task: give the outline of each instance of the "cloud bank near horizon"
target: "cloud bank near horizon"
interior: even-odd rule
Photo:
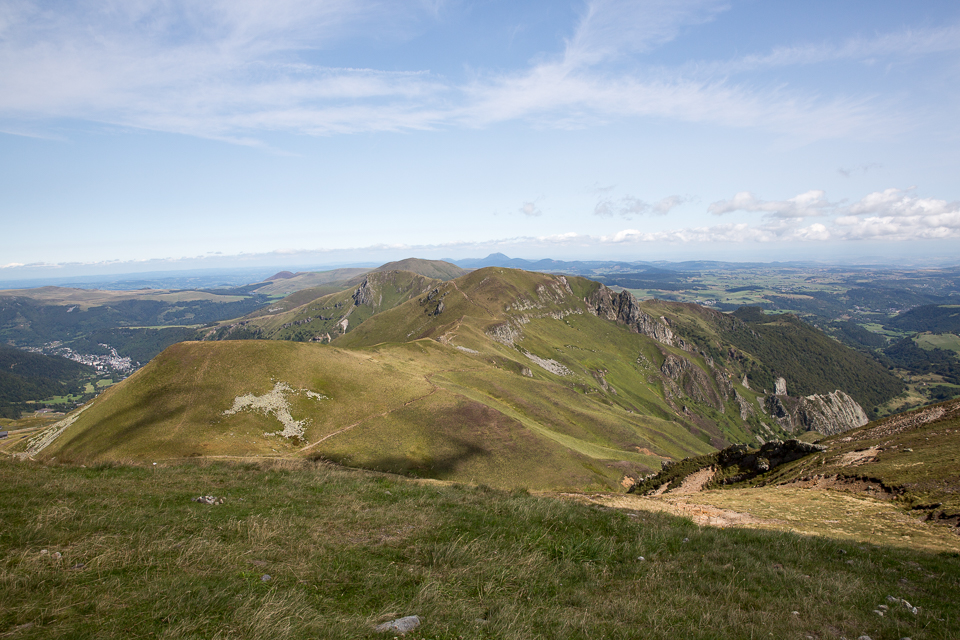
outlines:
[[[768,245],[783,253],[784,259],[797,259],[796,244],[835,246],[837,242],[858,241],[876,251],[879,242],[890,247],[905,241],[926,240],[942,241],[960,238],[960,203],[913,196],[911,190],[891,189],[869,194],[854,204],[831,203],[823,191],[810,191],[784,201],[764,201],[747,192],[739,193],[729,200],[712,203],[708,210],[718,216],[739,212],[762,213],[760,223],[728,223],[663,231],[645,231],[626,229],[607,235],[568,233],[427,244],[379,244],[361,247],[281,249],[259,253],[215,254],[134,260],[55,263],[11,263],[0,265],[0,278],[10,279],[27,275],[37,276],[63,271],[119,272],[124,269],[136,271],[214,268],[221,265],[244,266],[360,263],[380,260],[385,261],[414,256],[460,258],[464,256],[482,257],[488,253],[503,252],[559,257],[570,255],[608,259],[610,248],[616,248],[620,257],[633,249],[638,255],[654,247],[662,251],[665,245],[678,249],[696,250],[718,245],[730,247],[747,244]],[[646,210],[657,207],[644,204]],[[811,223],[808,218],[823,220]]]

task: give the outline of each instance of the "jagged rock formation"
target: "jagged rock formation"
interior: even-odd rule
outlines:
[[[605,286],[601,286],[597,291],[592,294],[585,300],[588,310],[595,315],[625,325],[635,332],[645,335],[669,346],[678,346],[686,349],[685,341],[674,335],[665,318],[661,318],[662,322],[655,319],[641,310],[635,297],[627,291],[616,293]]]
[[[375,293],[369,282],[369,278],[364,278],[364,279],[360,286],[357,288],[352,297],[356,305],[360,305],[365,304],[369,305],[373,303]]]
[[[723,412],[724,406],[710,382],[709,376],[698,366],[686,358],[667,353],[661,369],[662,373],[678,384],[689,397],[700,403],[706,404]]]
[[[774,395],[766,398],[766,408],[774,419],[786,430],[791,432],[808,431],[816,431],[825,435],[831,435],[844,432],[867,424],[868,419],[862,407],[845,392],[839,390],[826,394],[817,394],[795,399],[785,395]]]
[[[868,419],[862,407],[847,394],[842,391],[838,390],[828,394],[808,396],[802,399],[798,409],[797,417],[800,425],[803,429],[816,431],[825,435],[831,435],[844,432],[864,425],[868,423]]]

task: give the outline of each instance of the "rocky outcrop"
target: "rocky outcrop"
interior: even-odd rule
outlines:
[[[778,440],[772,440],[762,445],[758,451],[748,449],[746,445],[740,444],[732,446],[722,450],[717,454],[719,464],[723,467],[728,467],[736,465],[748,473],[764,473],[778,466],[801,458],[811,453],[827,450],[825,446],[807,443],[796,440],[789,440],[785,442]],[[742,475],[738,476],[738,480],[743,479]]]
[[[753,404],[743,397],[740,393],[735,390],[734,393],[734,398],[740,410],[741,419],[745,421],[755,414]]]
[[[801,399],[797,411],[797,424],[800,429],[816,431],[825,435],[832,435],[850,430],[865,425],[869,421],[862,407],[851,397],[843,391],[838,390],[828,394],[807,396]]]
[[[356,306],[363,305],[372,305],[375,297],[375,293],[367,278],[366,277],[352,296]]]
[[[775,381],[775,389],[774,394],[780,396],[787,395],[787,387],[786,380],[782,377],[778,377]]]
[[[660,371],[669,378],[677,383],[689,397],[700,403],[706,404],[720,411],[724,411],[724,405],[711,384],[710,378],[704,370],[686,358],[667,353]]]
[[[635,297],[627,291],[615,292],[604,286],[600,288],[585,300],[588,310],[595,315],[626,325],[633,331],[640,333],[669,346],[678,346],[685,349],[684,341],[675,336],[667,324],[665,319],[661,318],[662,322],[655,319],[641,310]]]
[[[816,431],[825,435],[835,435],[865,425],[868,419],[862,407],[851,397],[840,389],[827,394],[817,394],[799,398],[795,398],[785,395],[776,395],[767,397],[765,402],[767,411],[779,423],[782,428],[790,432]]]
[[[522,322],[518,318],[516,323],[508,321],[492,326],[486,330],[486,334],[494,340],[502,344],[512,347],[522,336]]]
[[[656,474],[651,474],[628,488],[628,493],[647,494],[657,495],[669,487],[683,486],[699,474],[708,481],[719,470],[733,469],[723,474],[722,484],[730,484],[755,477],[781,465],[804,457],[812,453],[825,451],[827,447],[816,444],[810,444],[793,439],[788,441],[772,440],[761,445],[759,449],[752,449],[744,444],[736,444],[709,455],[685,459],[677,463],[670,461],[663,461],[661,471]],[[701,481],[694,490],[699,490],[705,486]]]

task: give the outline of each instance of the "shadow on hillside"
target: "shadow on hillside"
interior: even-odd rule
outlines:
[[[342,465],[392,473],[437,479],[446,479],[454,476],[466,462],[481,457],[488,457],[492,455],[489,451],[473,443],[457,438],[448,438],[444,440],[445,448],[453,450],[439,455],[427,456],[408,454],[403,454],[362,457],[355,457],[348,454],[317,454],[310,459],[327,461]]]

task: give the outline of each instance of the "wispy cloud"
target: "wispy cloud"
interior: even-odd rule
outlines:
[[[644,72],[642,56],[679,36],[687,28],[716,19],[728,7],[718,0],[591,0],[560,51],[551,52],[525,68],[504,72],[480,72],[465,82],[418,69],[399,71],[316,65],[317,54],[354,38],[375,37],[400,41],[447,9],[437,1],[331,0],[322,3],[305,0],[188,2],[184,0],[134,0],[105,4],[86,0],[52,9],[37,0],[8,0],[0,10],[0,118],[9,122],[69,118],[257,144],[260,137],[275,131],[314,135],[483,126],[518,119],[554,127],[580,127],[617,118],[653,117],[739,128],[760,128],[809,140],[892,130],[895,118],[878,111],[871,96],[823,98],[778,87],[760,89],[676,71]],[[806,63],[835,55],[855,56],[871,50],[925,52],[949,49],[953,32],[946,28],[935,32],[913,32],[834,46],[799,47],[737,62],[742,69]]]
[[[847,169],[842,167],[837,170],[840,175],[847,178],[857,174],[865,174],[874,170],[882,169],[882,165],[878,163],[868,163],[857,166],[851,169]]]
[[[612,217],[616,215],[628,219],[634,216],[647,214],[664,215],[688,200],[678,195],[668,196],[655,203],[649,203],[630,195],[626,195],[616,200],[605,196],[598,201],[594,208],[593,214],[602,217]]]
[[[528,217],[537,217],[542,216],[543,213],[535,201],[525,201],[521,206],[518,211],[522,214]]]
[[[574,35],[567,43],[562,62],[564,67],[571,68],[590,66],[636,52],[644,52],[673,40],[684,26],[707,22],[715,18],[717,14],[728,8],[726,3],[716,0],[594,0],[586,4],[581,20]]]
[[[425,74],[316,66],[303,61],[305,54],[332,46],[362,30],[375,34],[401,29],[412,20],[421,3],[333,0],[321,3],[300,0],[199,2],[146,0],[107,4],[84,2],[46,10],[41,4],[22,0],[8,5],[0,20],[0,115],[30,119],[67,117],[214,137],[227,137],[274,130],[295,131],[308,134],[422,127],[432,119],[424,99],[445,88]]]
[[[921,29],[908,29],[892,33],[878,34],[872,37],[859,37],[851,38],[839,44],[827,42],[778,47],[766,54],[753,54],[726,61],[702,61],[688,64],[685,71],[695,70],[702,74],[733,74],[792,66],[821,64],[826,62],[849,61],[873,62],[877,59],[894,56],[898,59],[923,56],[960,50],[960,25],[949,25],[944,27]]]

